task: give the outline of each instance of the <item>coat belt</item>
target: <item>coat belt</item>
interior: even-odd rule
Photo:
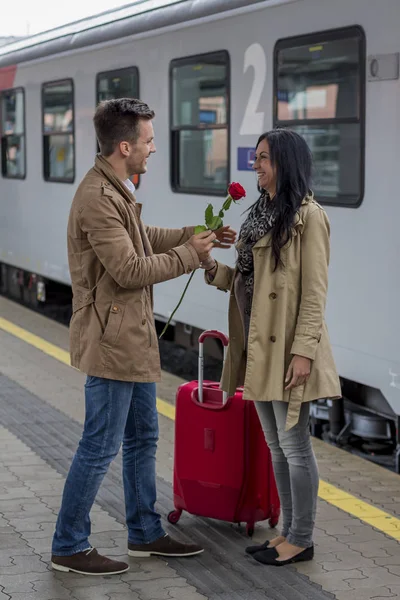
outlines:
[[[299,421],[301,407],[303,400],[305,385],[302,385],[294,388],[290,391],[285,431],[287,431],[294,427]]]

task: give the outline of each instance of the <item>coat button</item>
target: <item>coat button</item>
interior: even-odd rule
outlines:
[[[117,306],[113,306],[112,311],[114,312],[118,312],[118,310],[119,310]]]
[[[270,339],[271,342],[275,343],[276,341],[276,337],[275,336],[271,336]]]
[[[275,300],[277,298],[277,294],[273,292],[273,293],[270,294],[269,297],[271,300]]]
[[[143,319],[142,322],[143,325],[145,325],[147,321],[145,320],[147,319]]]

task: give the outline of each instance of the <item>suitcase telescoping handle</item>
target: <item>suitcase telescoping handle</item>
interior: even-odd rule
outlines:
[[[224,349],[224,363],[225,361],[227,348],[229,343],[228,337],[223,333],[217,330],[208,330],[199,335],[199,350],[198,373],[198,399],[201,404],[203,402],[204,372],[204,341],[208,338],[213,338],[218,339],[222,342]],[[227,400],[227,393],[223,391],[223,404],[225,404]]]

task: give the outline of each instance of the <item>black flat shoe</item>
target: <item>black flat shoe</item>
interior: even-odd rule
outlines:
[[[285,561],[279,560],[279,555],[278,551],[274,548],[266,549],[262,551],[257,552],[253,554],[254,559],[259,562],[266,565],[277,566],[283,566],[299,562],[311,561],[314,557],[314,546],[305,549],[294,557]]]
[[[246,547],[245,552],[248,554],[252,555],[256,553],[257,552],[265,550],[271,550],[272,548],[273,547],[269,547],[269,540],[267,540],[267,541],[260,545],[255,545]]]

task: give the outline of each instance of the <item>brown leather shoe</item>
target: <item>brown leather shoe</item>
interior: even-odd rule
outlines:
[[[128,555],[137,558],[149,557],[153,555],[171,557],[187,557],[196,555],[201,553],[205,550],[199,546],[194,544],[185,544],[173,539],[168,535],[166,535],[149,544],[135,545],[128,542]]]
[[[95,548],[90,549],[70,556],[58,556],[52,555],[51,562],[52,568],[58,571],[69,572],[69,571],[85,575],[111,575],[123,573],[127,571],[129,567],[126,563],[113,560],[99,554]]]

